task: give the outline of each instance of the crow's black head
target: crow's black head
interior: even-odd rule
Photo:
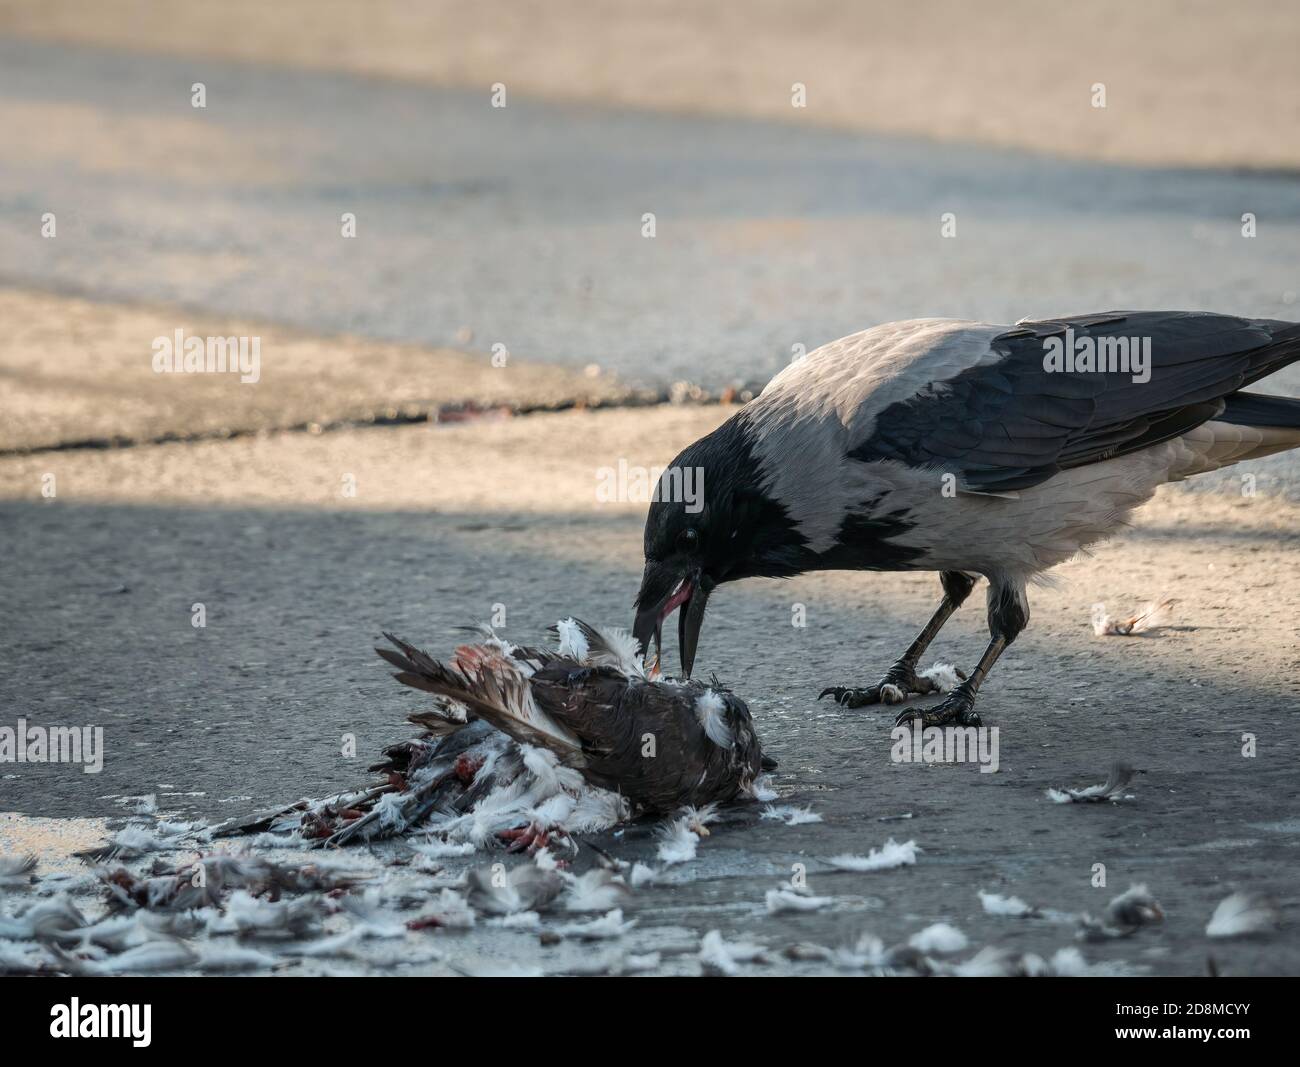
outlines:
[[[758,468],[742,413],[683,451],[661,477],[649,510],[644,533],[645,572],[636,601],[637,613],[633,631],[648,658],[651,636],[658,646],[663,619],[680,606],[679,641],[684,674],[690,675],[708,596],[717,583],[755,576],[787,576],[800,572],[803,541],[781,505],[763,492],[763,472]]]

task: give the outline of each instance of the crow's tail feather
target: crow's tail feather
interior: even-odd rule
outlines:
[[[1243,392],[1238,391],[1226,396],[1224,411],[1216,417],[1218,421],[1253,427],[1300,428],[1300,398],[1289,398]]]

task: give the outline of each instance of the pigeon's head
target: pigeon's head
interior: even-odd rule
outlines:
[[[759,575],[779,576],[793,573],[791,551],[800,540],[782,508],[764,494],[743,421],[739,415],[683,451],[663,473],[658,482],[649,509],[644,532],[645,571],[637,598],[633,633],[648,661],[651,637],[659,649],[663,621],[679,607],[679,648],[684,675],[690,677],[708,597],[718,583]]]

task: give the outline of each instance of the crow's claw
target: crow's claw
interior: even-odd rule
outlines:
[[[918,723],[923,727],[954,725],[978,727],[982,725],[982,719],[973,707],[973,702],[969,697],[954,695],[929,708],[907,708],[896,717],[896,727],[912,723]]]
[[[937,685],[931,679],[917,674],[914,665],[901,659],[892,666],[878,684],[863,688],[837,686],[824,689],[818,699],[832,694],[838,704],[851,708],[856,708],[877,703],[890,704],[902,703],[913,695],[922,695],[935,691]]]
[[[828,695],[832,696],[837,704],[850,708],[856,708],[880,702],[880,687],[859,688],[839,686],[825,688],[819,696],[819,700]]]

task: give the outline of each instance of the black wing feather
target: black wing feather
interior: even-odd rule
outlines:
[[[1032,487],[1071,467],[1099,462],[1174,438],[1223,412],[1225,397],[1300,358],[1300,325],[1272,320],[1253,320],[1202,312],[1115,312],[1096,315],[1022,323],[991,341],[1000,359],[970,368],[945,381],[928,383],[911,397],[886,407],[877,417],[872,436],[848,455],[865,463],[887,460],[959,473],[966,489],[979,492],[1008,492]],[[1049,372],[1044,367],[1045,343],[1048,337],[1062,336],[1071,327],[1076,338],[1151,338],[1150,380],[1136,383],[1127,373]]]

